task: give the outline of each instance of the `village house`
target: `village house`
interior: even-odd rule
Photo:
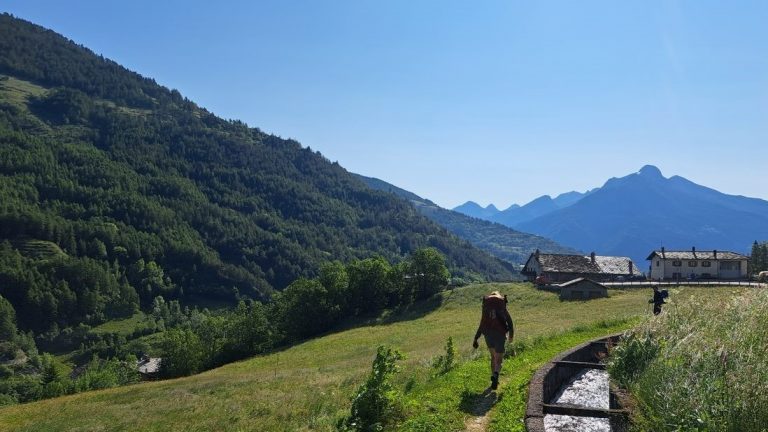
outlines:
[[[734,252],[713,250],[707,251],[697,251],[695,247],[688,251],[668,251],[663,247],[659,250],[653,250],[646,259],[650,261],[650,279],[655,280],[706,279],[733,280],[744,279],[748,277],[747,272],[748,257]]]
[[[147,380],[156,378],[159,374],[162,360],[161,358],[152,358],[146,355],[142,355],[136,364],[137,370],[143,379]]]
[[[560,299],[567,300],[586,300],[594,298],[604,297],[608,296],[607,288],[603,285],[597,282],[584,278],[579,278],[561,284],[559,285],[560,291]]]
[[[547,283],[565,282],[580,278],[584,278],[599,282],[626,280],[643,276],[633,263],[631,259],[627,257],[603,256],[596,255],[593,251],[590,255],[546,254],[541,252],[537,249],[529,258],[521,272],[531,281],[541,280]]]

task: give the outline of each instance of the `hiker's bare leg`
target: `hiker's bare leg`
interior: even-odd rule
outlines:
[[[496,351],[491,347],[489,347],[490,359],[490,363],[491,373],[492,375],[495,371],[495,357]]]
[[[492,353],[492,373],[494,373],[499,374],[501,370],[503,359],[503,353],[499,353],[494,351]]]

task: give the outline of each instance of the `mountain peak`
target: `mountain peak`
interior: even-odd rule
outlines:
[[[654,178],[664,178],[660,169],[655,166],[651,165],[645,165],[639,170],[638,174],[645,177]]]

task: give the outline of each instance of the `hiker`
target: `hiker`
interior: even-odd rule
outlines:
[[[662,305],[665,304],[665,300],[668,296],[668,291],[664,290],[660,291],[658,286],[653,286],[653,299],[649,300],[649,303],[653,303],[653,314],[657,315],[661,313]]]
[[[481,334],[484,336],[491,358],[491,389],[496,390],[498,386],[499,374],[501,370],[507,336],[509,332],[508,340],[511,342],[514,336],[514,329],[512,320],[506,307],[507,301],[506,295],[502,296],[498,291],[494,291],[483,298],[482,307],[482,315],[480,324],[474,338],[473,344],[473,348],[478,348],[478,340]]]

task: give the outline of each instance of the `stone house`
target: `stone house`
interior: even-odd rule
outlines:
[[[628,257],[602,256],[596,255],[593,251],[589,256],[561,254],[546,254],[536,250],[529,258],[521,272],[530,281],[542,280],[546,283],[555,283],[569,281],[580,278],[585,278],[594,281],[604,282],[642,277],[642,274]]]
[[[563,283],[559,285],[560,291],[560,300],[584,300],[609,296],[608,295],[607,288],[601,284],[586,278],[579,278]]]

